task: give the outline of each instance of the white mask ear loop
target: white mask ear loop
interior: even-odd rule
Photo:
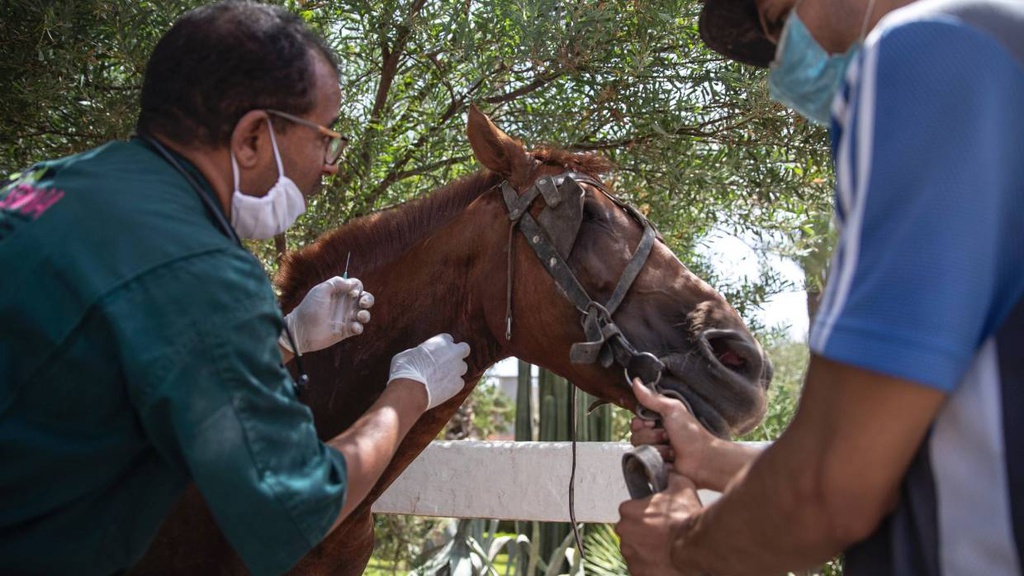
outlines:
[[[273,150],[280,178],[284,174],[282,162],[276,142],[275,134],[273,128],[272,123],[268,117],[268,125],[272,143]],[[230,153],[230,158],[232,166],[234,190],[239,190],[239,183],[240,177],[237,162],[233,152]]]
[[[860,33],[860,39],[862,43],[866,36],[868,26],[875,2],[875,0],[869,0],[866,13],[865,13]]]
[[[284,176],[283,166],[276,141],[275,133],[273,128],[272,121],[268,118],[268,126],[273,148],[273,150],[279,174],[279,178]]]
[[[233,172],[233,179],[234,191],[239,191],[239,171],[236,159],[232,151],[230,154],[230,158]]]

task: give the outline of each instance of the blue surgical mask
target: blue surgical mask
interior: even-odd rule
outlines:
[[[771,64],[768,81],[770,94],[773,99],[791,108],[812,121],[827,125],[830,121],[830,108],[835,95],[844,77],[849,64],[861,46],[861,41],[855,42],[844,54],[830,54],[815,40],[797,14],[795,7],[790,13],[784,26],[774,60]]]

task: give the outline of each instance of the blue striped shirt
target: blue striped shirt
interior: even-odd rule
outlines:
[[[950,395],[906,478],[899,506],[874,535],[847,552],[847,575],[1020,575],[1024,511],[1024,421],[1024,361],[1019,360],[1024,343],[1024,83],[1024,2],[1009,0],[921,0],[888,14],[869,35],[833,104],[832,146],[837,169],[836,210],[840,234],[823,303],[811,331],[811,349],[823,357],[936,388]]]

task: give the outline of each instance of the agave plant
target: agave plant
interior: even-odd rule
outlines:
[[[583,563],[573,546],[574,540],[572,534],[568,535],[548,559],[537,558],[537,547],[532,544],[530,538],[523,534],[511,535],[497,533],[498,520],[464,519],[458,521],[455,535],[448,543],[416,569],[410,572],[408,576],[533,576],[538,573],[544,576],[585,576]],[[507,563],[503,572],[499,572],[495,560],[504,550],[507,554]],[[570,567],[567,573],[560,572],[565,563]],[[516,567],[525,567],[521,571]]]
[[[610,524],[596,524],[589,526],[587,535],[584,539],[586,554],[584,563],[585,573],[590,576],[621,576],[629,573],[620,550],[620,540]]]

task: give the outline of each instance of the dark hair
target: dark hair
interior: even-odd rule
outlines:
[[[314,107],[313,78],[315,54],[319,53],[336,70],[338,65],[336,57],[321,39],[307,27],[301,18],[280,7],[245,1],[228,1],[205,6],[185,13],[158,42],[148,62],[141,95],[141,109],[136,128],[139,133],[158,134],[182,145],[201,144],[214,147],[227,144],[238,120],[251,109],[271,108],[302,115]]]

